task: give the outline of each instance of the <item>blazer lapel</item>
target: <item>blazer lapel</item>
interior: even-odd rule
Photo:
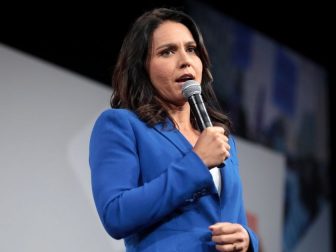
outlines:
[[[164,137],[168,140],[179,150],[183,153],[185,153],[191,149],[192,147],[191,145],[185,137],[173,126],[172,122],[168,119],[167,120],[167,124],[164,128],[162,123],[158,124],[154,126],[154,129]]]
[[[173,144],[181,153],[185,153],[191,150],[192,146],[186,138],[173,126],[172,122],[168,119],[167,120],[167,124],[165,128],[164,129],[163,124],[158,124],[154,126],[154,129]],[[212,184],[211,194],[215,194],[217,199],[218,200],[219,200],[219,196],[216,188],[214,184]],[[220,174],[221,174],[222,189],[223,189],[224,177],[224,172],[221,168]],[[225,164],[227,160],[226,159]]]

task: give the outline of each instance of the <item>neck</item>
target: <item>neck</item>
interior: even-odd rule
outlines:
[[[171,109],[169,112],[169,114],[174,121],[175,122],[175,126],[181,131],[187,130],[191,130],[193,129],[192,125],[190,121],[190,107],[188,103],[185,104],[185,105]]]
[[[193,128],[193,127],[190,121],[190,109],[189,104],[183,106],[178,109],[173,109],[169,111],[169,114],[174,121],[175,125],[177,128],[185,138],[189,141],[192,146],[194,146],[200,134],[200,133],[197,129]]]

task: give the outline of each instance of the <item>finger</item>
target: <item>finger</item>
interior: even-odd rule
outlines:
[[[214,136],[213,135],[213,140],[214,140],[218,141],[216,142],[221,145],[221,147],[225,148],[226,150],[230,150],[230,148],[231,148],[229,143],[228,142],[226,137],[225,136],[218,133]]]
[[[225,154],[224,152],[225,158],[225,159],[229,157],[230,157],[230,144],[229,146],[226,142],[224,145]]]
[[[216,246],[216,250],[225,252],[229,252],[234,251],[234,252],[243,251],[243,247],[239,244],[217,244]]]
[[[212,236],[212,241],[219,244],[231,244],[236,243],[241,241],[240,237],[236,235],[236,232],[235,234],[215,235]]]
[[[212,232],[212,235],[229,234],[231,234],[239,231],[240,229],[240,225],[234,224],[227,222],[220,222],[222,223],[217,223],[209,227],[209,228]]]
[[[225,135],[224,136],[224,132],[220,130],[218,131],[217,131],[213,133],[216,137],[217,138],[221,141],[223,142],[228,143],[229,141],[228,137]]]
[[[225,136],[224,132],[225,134],[225,132],[224,128],[220,127],[209,127],[205,129],[204,130],[202,133],[204,132],[204,134],[215,135]]]
[[[210,226],[209,225],[209,229],[217,229],[223,226],[228,225],[228,226],[233,224],[229,222],[218,222],[214,224]]]
[[[227,152],[230,152],[231,147],[229,143],[223,139],[219,139],[220,143],[220,148],[221,148]]]
[[[231,147],[230,146],[226,141],[225,144],[225,149],[228,151],[230,151]]]
[[[227,143],[229,142],[229,138],[225,135],[222,135],[224,141]]]
[[[222,127],[214,126],[216,127],[211,127],[213,130],[217,132],[222,134],[223,136],[225,132],[225,131],[223,127]]]

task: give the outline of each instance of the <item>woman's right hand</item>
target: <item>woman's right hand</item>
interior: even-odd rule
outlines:
[[[224,135],[224,129],[221,127],[209,127],[204,129],[197,141],[193,149],[194,151],[203,161],[210,169],[219,165],[223,163],[224,160],[230,156],[229,149],[230,151],[230,147],[228,143],[228,137]]]

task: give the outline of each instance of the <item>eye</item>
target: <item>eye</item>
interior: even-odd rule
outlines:
[[[162,56],[167,57],[174,53],[174,50],[172,48],[168,48],[160,52],[161,57]]]
[[[188,47],[187,48],[187,52],[192,53],[197,53],[197,47],[195,46],[190,46]]]

